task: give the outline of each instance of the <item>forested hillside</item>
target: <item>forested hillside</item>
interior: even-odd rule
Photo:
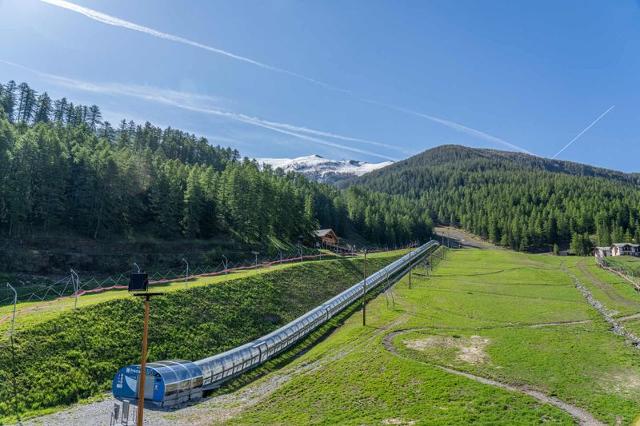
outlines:
[[[351,188],[400,195],[412,200],[427,210],[433,221],[459,226],[501,245],[519,250],[550,247],[554,244],[571,244],[576,252],[587,253],[592,243],[608,245],[613,241],[640,241],[640,179],[637,174],[626,174],[575,163],[546,159],[524,154],[448,145],[432,149],[381,170],[373,172],[351,182]]]
[[[208,140],[171,128],[161,129],[147,122],[141,125],[123,120],[116,128],[103,119],[98,106],[75,105],[66,99],[52,100],[45,92],[38,94],[25,83],[18,85],[12,81],[0,86],[0,236],[11,238],[65,232],[94,239],[149,236],[165,239],[222,237],[247,244],[265,244],[272,237],[288,242],[311,241],[312,232],[320,226],[335,228],[341,235],[352,228],[374,243],[391,244],[427,238],[431,231],[430,221],[415,202],[404,197],[377,194],[355,188],[345,191],[311,182],[299,175],[271,169],[260,170],[255,162],[241,158],[236,150],[211,145]]]

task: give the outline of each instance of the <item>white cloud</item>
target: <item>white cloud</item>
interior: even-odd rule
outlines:
[[[313,78],[240,55],[228,51],[179,36],[160,31],[116,17],[64,0],[39,0],[42,2],[77,13],[81,14],[91,19],[105,24],[143,33],[154,37],[191,46],[259,67],[268,70],[292,76],[320,86],[352,96],[363,102],[385,107],[400,112],[429,120],[455,130],[493,143],[497,143],[506,147],[527,153],[533,154],[525,149],[500,138],[450,120],[415,111],[388,103],[358,97],[349,89],[341,88]],[[321,134],[314,131],[309,131],[315,135],[332,137],[327,134]],[[343,140],[359,141],[353,138]],[[382,144],[378,146],[390,146]]]

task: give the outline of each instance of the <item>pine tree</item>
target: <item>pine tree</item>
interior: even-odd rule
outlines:
[[[613,230],[611,234],[611,238],[614,244],[615,243],[619,243],[624,242],[624,232],[621,226],[615,225],[614,224],[613,229]]]
[[[38,97],[34,119],[34,122],[38,123],[41,122],[49,122],[51,114],[52,109],[51,100],[47,93],[45,92]]]
[[[95,131],[98,125],[102,123],[102,116],[99,107],[96,105],[92,105],[87,111],[85,108],[85,112],[87,123],[91,129]]]
[[[10,122],[13,122],[15,117],[16,92],[17,86],[14,80],[10,80],[4,87],[2,98],[0,98],[0,104]]]
[[[25,123],[29,123],[33,115],[36,101],[36,95],[35,91],[31,89],[27,83],[21,83],[18,87],[18,107],[17,118],[19,122]]]
[[[183,216],[181,221],[183,233],[186,237],[200,237],[200,224],[203,220],[204,210],[204,196],[200,184],[199,175],[197,167],[192,167],[187,178],[186,189],[184,193],[184,199]]]
[[[55,101],[54,100],[53,119],[56,123],[63,123],[67,115],[68,105],[68,100],[64,97]]]
[[[576,232],[572,236],[571,243],[570,247],[572,252],[576,255],[581,256],[589,255],[592,249],[592,244],[589,238],[588,234],[581,234]]]

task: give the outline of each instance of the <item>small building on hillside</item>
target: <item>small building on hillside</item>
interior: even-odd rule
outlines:
[[[623,255],[632,256],[640,256],[640,244],[624,243],[614,243],[611,248],[611,256],[625,256]]]
[[[611,247],[596,247],[594,250],[594,256],[598,258],[611,256],[612,255],[612,251]]]
[[[328,228],[329,229],[321,229],[314,232],[316,236],[323,244],[334,245],[338,245],[339,239],[336,233],[332,229]]]

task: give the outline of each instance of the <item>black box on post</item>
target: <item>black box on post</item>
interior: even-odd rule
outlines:
[[[131,273],[130,278],[128,289],[129,292],[138,291],[147,291],[149,283],[148,277],[148,273],[137,272],[139,273]]]

